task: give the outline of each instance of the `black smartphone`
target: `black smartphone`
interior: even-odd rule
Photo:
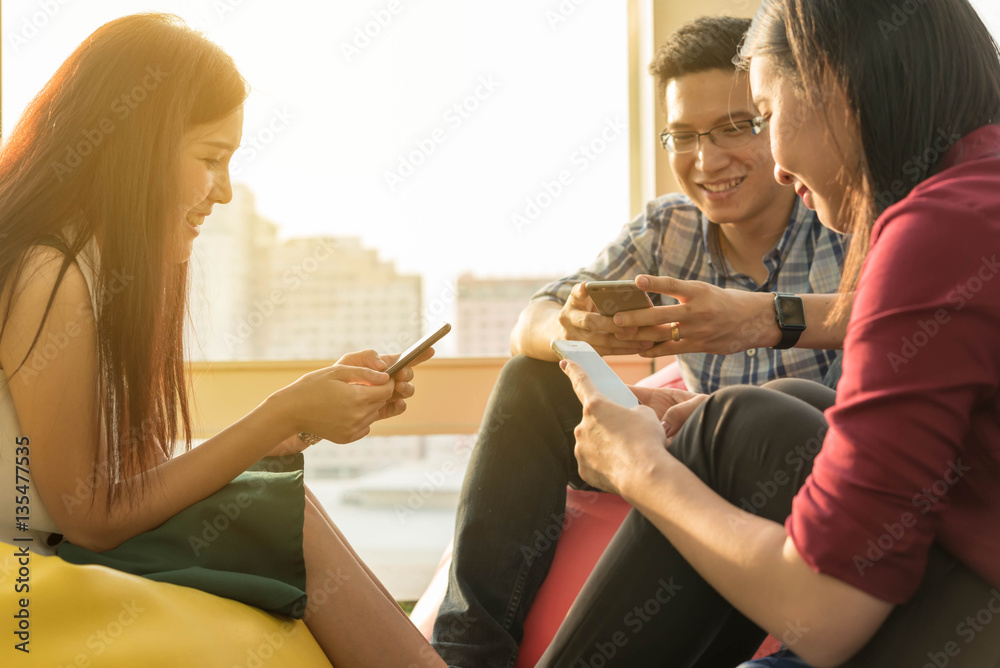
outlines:
[[[451,324],[445,323],[437,330],[432,333],[427,335],[419,340],[402,353],[395,363],[390,366],[386,373],[393,376],[408,365],[425,351],[451,331]]]
[[[600,313],[609,317],[620,311],[636,310],[652,307],[653,303],[645,292],[635,286],[634,281],[628,280],[618,280],[614,281],[589,281],[584,284],[588,294]]]

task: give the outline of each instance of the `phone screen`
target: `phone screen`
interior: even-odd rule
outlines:
[[[568,359],[575,362],[581,366],[597,387],[600,392],[616,403],[628,407],[641,405],[635,395],[629,388],[614,372],[604,359],[586,342],[574,341],[552,340],[551,345],[553,350],[560,359]]]
[[[419,340],[402,353],[395,363],[385,372],[392,376],[404,368],[431,346],[446,335],[451,329],[450,323],[446,323],[437,330]]]

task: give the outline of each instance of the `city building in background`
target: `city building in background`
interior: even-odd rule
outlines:
[[[233,200],[229,204],[217,206],[206,222],[193,246],[191,278],[191,317],[186,337],[191,341],[191,358],[197,360],[237,360],[260,359],[266,357],[270,318],[249,317],[258,308],[253,305],[266,295],[270,286],[270,271],[271,255],[277,243],[278,225],[257,213],[254,195],[246,185],[233,185]],[[249,320],[257,323],[256,327],[251,326]]]
[[[275,303],[274,314],[268,336],[267,355],[268,359],[314,358],[334,358],[351,351],[374,349],[382,353],[400,353],[422,335],[422,282],[419,276],[397,274],[393,263],[380,260],[376,250],[362,247],[359,238],[314,237],[292,239],[277,245],[272,256],[269,300]]]
[[[400,352],[422,335],[422,282],[420,276],[399,274],[392,263],[380,260],[377,251],[363,247],[358,238],[325,236],[278,240],[276,225],[256,212],[253,193],[244,185],[235,185],[232,203],[217,207],[195,244],[192,271],[192,358],[198,360],[335,359],[348,352],[373,348],[384,353]]]
[[[254,194],[245,184],[234,184],[232,202],[216,208],[195,243],[191,287],[192,317],[188,332],[193,360],[335,359],[348,352],[372,348],[384,353],[399,353],[430,329],[423,312],[422,277],[397,273],[394,263],[380,259],[376,249],[365,248],[358,237],[320,236],[279,240],[277,225],[257,212]],[[467,272],[457,278],[452,341],[458,356],[506,356],[510,354],[509,334],[532,295],[555,277],[479,277]]]
[[[479,278],[467,273],[459,277],[457,283],[458,288],[455,333],[458,339],[458,354],[464,356],[510,356],[510,334],[521,312],[527,305],[532,295],[555,277]]]

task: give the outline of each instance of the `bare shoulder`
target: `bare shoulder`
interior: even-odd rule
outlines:
[[[0,294],[0,317],[7,313],[8,304],[13,300],[0,343],[0,362],[5,370],[13,360],[15,367],[27,352],[28,347],[38,331],[60,272],[65,256],[60,250],[49,246],[35,245],[25,250],[24,265],[16,282],[9,280]],[[94,316],[86,279],[74,261],[67,268],[60,282],[45,322],[46,332],[57,333],[76,329],[93,323]]]

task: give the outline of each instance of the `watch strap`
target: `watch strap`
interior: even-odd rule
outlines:
[[[781,328],[779,323],[779,328],[781,332],[781,338],[780,343],[772,347],[775,349],[789,349],[795,346],[799,339],[803,330],[797,329],[787,329]]]

